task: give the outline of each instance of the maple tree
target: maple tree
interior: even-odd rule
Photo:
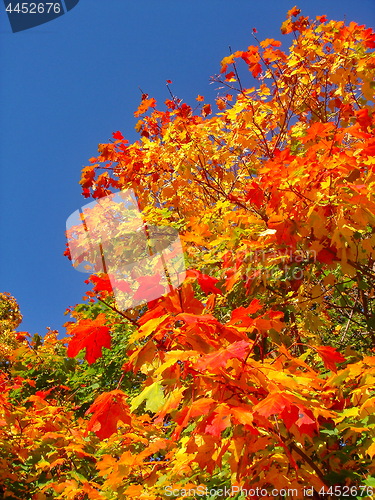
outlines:
[[[292,8],[280,30],[292,43],[287,53],[279,40],[258,41],[253,29],[254,45],[223,58],[220,75],[215,78],[221,89],[214,105],[198,95],[195,109],[171,94],[163,110],[145,93],[135,114],[140,139],[130,145],[119,130],[82,171],[83,196],[101,200],[116,190],[134,190],[146,225],[160,226],[180,232],[187,270],[183,283],[176,287],[153,284],[160,296],[125,311],[117,305],[112,284],[126,295],[135,285],[106,273],[99,234],[96,248],[75,263],[93,260],[86,303],[69,309],[73,320],[66,323],[68,339],[58,340],[55,331],[28,341],[26,335],[14,332],[20,320],[16,303],[8,296],[0,295],[0,314],[1,336],[2,376],[0,458],[2,491],[14,498],[109,499],[134,498],[157,500],[170,497],[167,488],[175,490],[174,498],[186,498],[188,489],[207,488],[206,499],[221,498],[208,491],[234,487],[236,498],[254,498],[256,494],[241,495],[240,490],[295,488],[294,498],[304,498],[303,488],[312,488],[316,497],[335,498],[333,486],[350,486],[352,497],[370,495],[375,482],[374,379],[375,306],[374,302],[375,248],[374,157],[375,33],[362,25],[327,20],[323,15],[312,21]],[[107,224],[113,263],[138,254],[139,231],[128,234],[132,221],[120,221]],[[75,250],[84,248],[84,232],[78,225],[67,232]],[[103,213],[90,206],[90,227],[103,227]],[[140,299],[152,281],[133,273]]]

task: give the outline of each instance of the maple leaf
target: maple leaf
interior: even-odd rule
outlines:
[[[284,393],[280,392],[276,393],[271,393],[263,400],[255,406],[254,405],[253,411],[265,417],[268,417],[274,414],[279,414],[286,408],[289,410],[292,404],[292,400]]]
[[[94,363],[96,360],[102,356],[102,348],[105,347],[110,349],[111,343],[110,328],[105,325],[106,321],[106,317],[104,313],[100,313],[94,320],[88,319],[81,320],[77,323],[69,330],[69,334],[73,336],[69,341],[67,352],[68,357],[75,357],[82,349],[86,349],[85,356],[86,361],[90,364]]]
[[[317,423],[311,411],[303,406],[298,404],[298,405],[293,404],[291,405],[286,405],[282,412],[281,411],[280,416],[283,420],[288,430],[290,430],[293,424],[295,425],[301,434],[306,434],[312,437],[317,430]]]
[[[163,390],[159,382],[156,381],[150,385],[144,388],[144,390],[132,400],[130,408],[132,412],[142,404],[146,399],[146,409],[155,413],[160,409],[161,409],[165,402],[165,399],[163,394]]]
[[[264,199],[264,194],[263,190],[259,187],[259,184],[254,181],[253,181],[246,190],[247,190],[247,194],[245,198],[245,202],[246,201],[250,200],[255,206],[259,208],[262,206]]]
[[[200,286],[203,292],[207,294],[210,293],[218,294],[223,295],[223,293],[220,289],[215,286],[219,281],[218,279],[202,273],[198,270],[189,270],[187,274],[187,278],[189,276],[196,276],[197,278],[198,283]]]
[[[370,116],[369,117],[369,112],[367,108],[366,108],[355,111],[355,116],[356,114],[357,121],[363,129],[367,130],[368,127],[372,125],[372,120]]]
[[[329,346],[314,346],[314,348],[318,353],[321,357],[326,368],[335,372],[336,374],[337,370],[336,363],[338,363],[346,361],[345,357],[334,348]]]
[[[131,424],[131,419],[129,407],[125,401],[127,396],[119,389],[99,395],[86,412],[86,415],[92,413],[86,429],[86,435],[92,430],[101,439],[107,438],[117,431],[117,427],[118,421],[122,421],[125,424]]]
[[[190,407],[189,416],[194,417],[208,414],[212,406],[215,402],[212,398],[203,397],[194,401],[193,402]]]
[[[204,370],[208,368],[215,370],[226,365],[226,362],[230,359],[235,358],[240,359],[244,359],[246,355],[246,351],[249,349],[250,343],[243,340],[232,343],[229,347],[220,349],[216,352],[211,353],[206,355],[195,364],[196,369],[200,370]]]
[[[147,112],[150,107],[155,108],[156,104],[156,102],[155,98],[150,98],[148,99],[146,98],[142,100],[137,110],[134,114],[135,117],[137,117]]]
[[[252,429],[253,421],[253,412],[248,409],[249,408],[243,407],[234,407],[232,406],[230,412],[231,410],[231,413],[238,422],[243,425],[250,426]],[[259,434],[258,431],[257,434]]]
[[[267,38],[261,42],[260,41],[260,46],[263,48],[270,46],[278,47],[281,46],[281,42],[277,40]]]
[[[95,166],[88,166],[83,168],[80,182],[79,182],[82,187],[82,188],[87,189],[91,187],[93,185],[95,177]]]
[[[226,405],[221,404],[218,408],[206,421],[205,432],[214,436],[220,436],[222,431],[226,429],[231,423],[231,413],[230,408]]]
[[[230,72],[225,75],[225,79],[228,81],[234,81],[236,80],[236,76],[234,72]]]
[[[123,140],[124,138],[121,132],[119,131],[112,133],[114,139],[117,140]]]
[[[294,17],[298,15],[299,13],[300,15],[301,10],[296,7],[298,6],[295,6],[287,12],[287,16],[290,17]]]
[[[210,104],[205,104],[202,109],[202,115],[205,117],[212,113],[211,106]]]
[[[326,264],[330,264],[338,260],[337,257],[336,250],[333,246],[328,248],[324,248],[318,252],[317,257],[318,261]]]
[[[160,284],[161,276],[160,274],[154,274],[156,275],[138,277],[136,281],[138,280],[139,286],[133,297],[136,300],[141,300],[148,301],[160,296],[166,293],[165,287]]]
[[[122,280],[112,279],[111,282],[116,290],[119,290],[123,292],[124,293],[132,293],[131,287],[130,286],[128,282],[124,280]]]
[[[298,419],[295,423],[301,434],[306,434],[312,437],[318,430],[317,423],[313,416],[312,412],[305,408],[299,409]]]
[[[182,319],[187,325],[196,325],[197,323],[201,323],[210,322],[217,323],[216,319],[213,315],[209,314],[204,315],[202,314],[196,315],[198,314],[185,313],[181,313],[176,316],[176,320]]]
[[[231,317],[230,324],[240,323],[241,326],[246,327],[251,325],[254,323],[254,319],[250,318],[248,314],[254,314],[263,307],[259,300],[260,299],[253,299],[250,304],[246,307],[240,307],[232,311]]]
[[[102,292],[106,292],[111,293],[113,291],[109,276],[105,275],[101,276],[91,275],[89,279],[95,285],[93,289],[94,293],[102,294]]]

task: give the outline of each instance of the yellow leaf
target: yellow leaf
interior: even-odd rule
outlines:
[[[146,337],[155,331],[158,326],[167,318],[170,316],[167,314],[160,317],[154,318],[148,321],[143,325],[130,337],[129,342],[132,343],[142,338]]]
[[[371,460],[375,454],[375,441],[374,441],[367,450],[366,452],[369,456],[370,454]]]
[[[143,490],[144,489],[142,485],[132,485],[125,490],[125,495],[128,497],[135,497],[139,498],[139,497]]]
[[[130,408],[132,412],[142,404],[146,399],[146,410],[151,411],[155,413],[164,405],[165,400],[163,392],[162,387],[158,381],[148,386],[137,396],[132,400]]]

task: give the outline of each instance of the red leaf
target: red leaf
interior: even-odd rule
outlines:
[[[293,424],[296,426],[301,434],[306,434],[312,437],[317,430],[317,424],[312,412],[308,409],[301,405],[292,405],[292,406],[284,408],[280,415],[289,431]]]
[[[284,394],[280,392],[281,393],[271,393],[263,400],[253,408],[253,411],[265,417],[268,417],[274,414],[280,414],[285,408],[288,411],[290,411],[292,403],[288,397]]]
[[[212,370],[215,370],[221,367],[225,367],[226,363],[229,359],[235,358],[240,359],[244,359],[246,355],[246,352],[249,348],[249,343],[243,340],[244,341],[239,341],[232,344],[229,347],[220,349],[217,351],[206,355],[202,358],[195,364],[195,368],[199,370],[204,370],[208,368]]]
[[[124,280],[118,280],[112,275],[110,275],[111,284],[113,285],[113,289],[119,290],[125,293],[131,293],[132,291],[130,286],[128,282]]]
[[[211,107],[210,104],[205,104],[203,107],[202,111],[202,115],[205,117],[212,113]]]
[[[202,314],[181,313],[176,316],[176,320],[182,320],[188,325],[194,325],[198,323],[204,323],[208,321],[211,322],[217,323],[216,319],[213,315],[209,314],[204,315]]]
[[[253,181],[247,189],[247,194],[245,198],[246,201],[250,200],[256,207],[260,208],[264,201],[264,193],[263,191],[255,181]]]
[[[301,434],[306,434],[312,437],[318,430],[317,424],[311,411],[303,407],[299,409],[299,417],[295,424],[299,430]]]
[[[263,307],[258,299],[253,299],[248,307],[240,307],[232,311],[231,319],[230,324],[239,323],[244,327],[252,325],[254,321],[249,315],[255,313]]]
[[[363,35],[365,35],[364,42],[365,46],[368,48],[375,48],[375,33],[370,29],[372,28],[369,28],[363,32]]]
[[[337,259],[336,251],[334,247],[330,247],[328,248],[324,248],[318,252],[317,256],[317,260],[323,263],[330,264],[334,261],[339,259]]]
[[[334,127],[332,123],[329,123],[315,122],[308,128],[307,133],[302,139],[302,142],[305,143],[309,141],[310,140],[320,139],[326,137],[326,136]]]
[[[67,354],[70,358],[76,356],[82,349],[86,349],[85,357],[86,361],[90,364],[94,363],[98,358],[102,357],[102,348],[105,347],[109,349],[111,345],[110,327],[105,326],[106,318],[105,313],[100,313],[95,320],[85,319],[75,324],[69,333],[74,336],[70,339],[67,351]]]
[[[161,276],[160,274],[156,274],[151,276],[142,276],[137,278],[139,286],[133,297],[136,300],[141,300],[148,301],[154,299],[161,296],[166,293],[165,287],[160,284]]]
[[[109,278],[108,275],[104,275],[101,277],[95,275],[91,275],[89,279],[95,285],[93,289],[94,292],[99,294],[102,292],[107,292],[112,293],[112,286]]]
[[[117,140],[123,140],[124,138],[120,131],[116,131],[118,132],[115,132],[112,134],[114,139]]]
[[[249,65],[249,69],[251,72],[254,78],[256,78],[262,71],[262,66],[257,62],[256,62]]]
[[[281,413],[280,416],[283,420],[286,427],[289,431],[292,426],[298,420],[299,416],[299,409],[294,405],[290,405],[292,406],[285,407]]]
[[[207,424],[205,428],[205,432],[214,436],[220,436],[222,431],[227,428],[231,424],[230,419],[231,413],[229,408],[225,406],[219,406],[217,411],[207,420]]]
[[[290,17],[294,16],[294,17],[298,15],[301,11],[301,10],[296,7],[298,6],[295,6],[287,12],[287,16]]]
[[[345,357],[334,348],[329,346],[314,346],[314,347],[322,359],[325,367],[337,373],[336,363],[338,363],[346,361]]]
[[[96,399],[87,411],[86,414],[93,413],[87,426],[86,435],[89,431],[93,431],[101,439],[107,438],[117,431],[117,424],[119,420],[126,424],[131,424],[131,420],[129,407],[125,401],[126,396],[121,390],[115,390],[110,392],[101,394]]]
[[[357,118],[357,121],[363,129],[367,130],[367,127],[371,126],[372,122],[372,121],[367,108],[365,108],[355,111],[355,114]]]
[[[213,293],[223,295],[223,293],[220,289],[215,286],[218,282],[219,281],[218,279],[202,273],[200,271],[196,270],[189,270],[187,276],[196,276],[199,284],[203,292],[207,294],[209,293]]]
[[[80,185],[85,189],[86,189],[90,188],[93,184],[95,177],[96,173],[95,172],[95,166],[88,166],[83,168],[81,176]]]

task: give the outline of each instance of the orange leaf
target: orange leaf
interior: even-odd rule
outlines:
[[[155,108],[156,104],[156,100],[153,98],[149,98],[151,99],[143,99],[137,110],[134,114],[135,117],[137,117],[147,112],[150,107]]]
[[[329,346],[313,346],[321,357],[326,368],[335,372],[337,372],[336,363],[338,363],[346,361],[345,357],[334,348]]]
[[[197,370],[204,370],[208,367],[213,370],[225,366],[227,361],[232,358],[243,359],[245,358],[246,352],[249,347],[249,343],[243,340],[234,343],[227,347],[206,355],[197,362],[195,366]]]
[[[207,424],[205,428],[205,432],[214,436],[220,436],[222,431],[228,427],[231,423],[230,419],[231,415],[230,409],[225,405],[221,405],[218,409],[212,416],[207,419]]]
[[[263,416],[268,417],[274,414],[278,414],[282,412],[285,408],[290,409],[291,407],[291,401],[285,394],[281,393],[271,393],[263,400],[253,408],[253,411]]]
[[[202,111],[202,115],[205,117],[212,113],[211,106],[210,104],[205,104],[203,107]]]
[[[110,392],[101,394],[94,402],[87,411],[86,414],[93,413],[87,426],[86,435],[89,431],[93,431],[101,439],[107,438],[117,431],[117,424],[119,420],[126,424],[131,424],[131,420],[129,407],[125,402],[126,395],[121,390],[115,390]]]
[[[85,357],[86,361],[90,364],[94,363],[98,358],[102,357],[102,348],[105,347],[110,349],[111,343],[110,328],[105,326],[106,318],[105,313],[100,313],[95,320],[85,319],[75,324],[69,333],[74,336],[70,339],[67,351],[67,355],[70,357],[75,357],[82,349],[86,349]]]
[[[253,319],[249,317],[249,314],[254,314],[263,307],[258,299],[253,299],[248,307],[240,307],[232,311],[231,319],[230,324],[240,323],[241,326],[246,327],[252,325],[254,321]]]
[[[294,17],[298,15],[301,11],[301,10],[296,7],[298,6],[295,6],[287,12],[287,16],[290,17],[294,16]]]

